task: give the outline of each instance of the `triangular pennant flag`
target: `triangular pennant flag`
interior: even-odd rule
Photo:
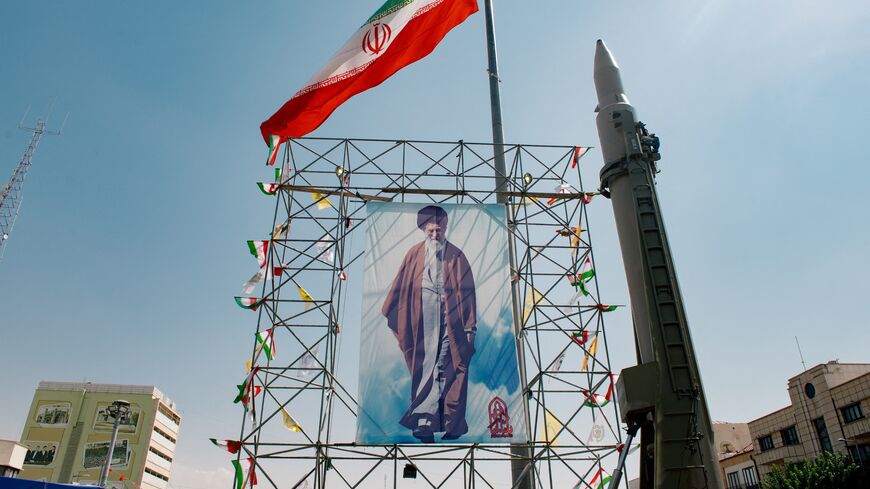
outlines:
[[[588,147],[578,147],[580,146],[574,148],[574,152],[571,165],[571,169],[576,168],[580,159],[590,148]]]
[[[266,195],[275,195],[279,188],[279,183],[269,183],[257,182],[257,185],[261,192]]]
[[[551,366],[550,370],[557,372],[561,369],[565,355],[565,352],[562,352],[554,361]]]
[[[213,438],[208,439],[215,445],[224,449],[230,453],[233,454],[237,453],[240,449],[242,445],[240,441],[228,440],[220,440]]]
[[[261,268],[265,266],[268,258],[270,245],[270,241],[264,240],[248,240],[247,242],[250,253],[256,258]]]
[[[275,163],[280,145],[284,142],[284,138],[276,135],[269,135],[267,142],[269,146],[269,151],[267,159],[267,165],[272,167]]]
[[[603,407],[610,403],[612,399],[614,380],[614,376],[610,373],[610,383],[604,396],[593,392],[583,391],[585,398],[583,405],[587,407]]]
[[[242,384],[236,385],[239,391],[236,397],[233,402],[236,403],[243,401],[249,391],[251,391],[251,386],[253,385],[254,379],[259,370],[259,367],[254,367],[246,377]]]
[[[581,242],[582,226],[582,213],[580,213],[580,217],[578,219],[578,226],[575,228],[571,228],[573,232],[571,239],[570,246],[571,248],[570,255],[573,260],[579,248]]]
[[[273,232],[273,240],[280,240],[286,234],[290,227],[290,223],[291,222],[288,221],[277,224]]]
[[[590,292],[586,286],[595,275],[594,268],[593,270],[591,259],[587,257],[582,266],[581,271],[572,282],[572,285],[579,288],[580,292],[585,296],[589,296]],[[569,275],[569,281],[571,278]]]
[[[571,333],[572,340],[578,345],[583,346],[588,340],[588,331],[584,329],[577,331]]]
[[[248,358],[245,362],[245,373],[248,374],[250,373],[252,366],[252,361],[249,359]]]
[[[311,309],[314,305],[314,300],[310,294],[301,286],[297,285],[297,288],[301,299],[305,304],[305,310],[307,311]]]
[[[265,279],[268,280],[273,278],[273,276],[281,276],[283,273],[283,267],[274,267],[270,269],[272,273],[268,273],[268,268],[264,267],[257,271],[244,285],[241,293],[244,295],[249,295],[253,293],[255,288],[258,283]]]
[[[282,407],[281,409],[284,427],[291,431],[296,432],[302,432],[301,427],[287,411]]]
[[[591,202],[594,196],[595,196],[600,194],[597,192],[585,192],[583,195],[583,202],[586,204],[592,203]]]
[[[572,185],[567,183],[563,183],[555,188],[554,192],[557,193],[564,194],[571,193],[573,189]],[[556,197],[551,197],[547,202],[547,206],[551,206],[560,198]]]
[[[588,365],[588,361],[590,357],[594,358],[597,350],[597,342],[598,338],[597,333],[591,343],[585,354],[581,367],[580,371],[586,371],[587,365]]]
[[[247,297],[240,297],[236,296],[235,301],[240,307],[251,310],[255,311],[259,307],[261,300],[257,298]]]
[[[562,430],[564,425],[548,410],[544,408],[544,425],[542,428],[542,437],[544,442],[548,443],[552,446],[558,446],[558,435]]]
[[[236,489],[241,489],[248,486],[252,487],[257,484],[257,479],[255,469],[256,465],[254,459],[249,457],[241,460],[242,461],[235,460],[231,461],[234,467],[236,485]]]
[[[544,299],[544,295],[540,293],[537,289],[533,288],[529,288],[527,292],[524,304],[523,319],[522,323],[524,326],[531,315],[535,307]]]
[[[620,305],[613,305],[599,304],[595,304],[594,307],[601,312],[610,312],[614,311],[619,307],[623,307]]]
[[[598,470],[591,480],[590,479],[589,485],[594,487],[597,489],[604,489],[605,485],[611,480],[611,476],[607,475],[603,470],[604,469],[599,468]],[[596,482],[600,477],[600,481],[596,486]]]
[[[277,351],[275,347],[273,329],[268,330],[257,333],[256,338],[258,345],[256,350],[262,350],[270,361],[275,359]],[[255,352],[255,358],[259,355],[259,351]]]
[[[317,208],[321,210],[326,209],[332,207],[332,203],[328,199],[326,196],[319,192],[311,192],[312,200],[317,204]]]

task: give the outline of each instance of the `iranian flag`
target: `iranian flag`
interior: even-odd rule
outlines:
[[[590,479],[589,485],[598,489],[605,489],[606,485],[610,481],[612,477],[606,474],[600,467],[598,470],[591,480]]]
[[[257,354],[254,356],[258,356],[260,350],[262,350],[270,361],[274,360],[276,356],[276,349],[274,339],[273,330],[269,329],[258,333],[256,337],[258,346],[257,347]]]
[[[279,145],[287,139],[304,136],[321,125],[337,107],[353,96],[380,84],[399,70],[431,53],[446,34],[478,9],[476,0],[387,0],[358,30],[312,79],[273,115],[261,125],[261,134],[270,148],[268,164],[274,164]]]
[[[270,242],[265,240],[260,240],[254,241],[249,239],[247,242],[249,250],[252,256],[256,258],[261,268],[265,266],[267,261]]]
[[[242,445],[240,441],[230,440],[220,440],[213,438],[208,438],[214,445],[222,448],[232,454],[237,453],[240,449]]]
[[[269,183],[257,182],[258,187],[263,194],[268,195],[274,195],[278,191],[279,187],[279,183]]]
[[[232,462],[235,472],[235,481],[236,489],[241,489],[248,486],[250,484],[251,487],[257,484],[257,479],[255,471],[255,463],[254,459],[249,457],[241,460],[242,461],[234,460]]]
[[[241,297],[237,296],[233,299],[235,299],[236,304],[243,308],[256,311],[260,304],[260,299],[256,298],[248,297]]]

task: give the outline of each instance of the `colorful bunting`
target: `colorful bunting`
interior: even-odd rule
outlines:
[[[297,288],[301,299],[305,304],[305,311],[307,311],[314,307],[314,300],[310,294],[301,286],[297,285]]]
[[[264,240],[248,240],[247,242],[250,253],[256,258],[261,268],[265,266],[268,258],[270,245],[270,241]]]
[[[266,195],[275,195],[279,188],[279,183],[269,183],[257,182],[257,185],[261,192]]]
[[[255,470],[256,465],[254,459],[249,457],[241,460],[242,461],[234,460],[232,461],[235,471],[235,477],[236,489],[241,489],[249,485],[252,487],[257,484],[257,478]]]
[[[562,183],[554,189],[554,193],[566,194],[571,193],[574,189],[572,185],[567,183]],[[560,198],[556,197],[551,197],[547,202],[547,206],[551,206]]]
[[[273,328],[268,330],[259,332],[256,336],[257,344],[258,344],[255,355],[255,359],[259,355],[259,351],[262,350],[270,361],[274,360],[276,356],[276,351],[274,339]]]
[[[312,200],[317,204],[317,208],[321,210],[326,209],[332,207],[332,203],[328,199],[326,196],[319,192],[311,192]]]
[[[601,312],[610,312],[614,311],[619,307],[623,307],[620,305],[613,305],[599,304],[595,304],[594,307]]]
[[[275,164],[278,151],[280,146],[286,140],[276,135],[269,135],[268,139],[269,153],[268,151],[267,164],[268,166],[272,166]]]
[[[544,442],[548,443],[552,446],[558,446],[558,435],[562,430],[564,425],[550,411],[545,408],[544,411],[544,424],[542,428],[542,437]]]
[[[302,432],[301,427],[287,411],[282,407],[281,409],[284,427],[290,431],[297,432]]]
[[[581,367],[580,371],[586,371],[586,370],[590,356],[594,358],[597,350],[597,342],[598,338],[597,333],[591,343],[585,354]]]
[[[574,152],[571,167],[572,169],[576,168],[580,159],[590,148],[588,147],[578,147],[580,146],[574,148]]]
[[[531,315],[535,307],[544,299],[544,295],[542,294],[534,288],[529,288],[527,292],[524,304],[523,319],[522,323],[524,326]]]
[[[594,486],[597,489],[605,489],[606,485],[610,481],[612,477],[606,474],[600,467],[589,483],[590,486]],[[595,485],[600,476],[601,479],[597,486]]]
[[[612,396],[614,380],[613,374],[610,374],[610,383],[604,396],[593,392],[583,391],[585,398],[582,406],[591,407],[603,407],[610,403]]]
[[[577,344],[581,346],[585,344],[588,340],[588,331],[584,329],[585,330],[576,331],[571,334],[572,340]]]
[[[240,441],[228,440],[218,440],[214,438],[208,438],[214,445],[222,448],[232,454],[237,453],[240,449],[242,444]]]
[[[240,307],[251,310],[255,311],[259,306],[261,302],[261,299],[249,297],[240,297],[236,296],[235,301]]]

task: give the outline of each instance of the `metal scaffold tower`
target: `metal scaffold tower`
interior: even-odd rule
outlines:
[[[4,183],[0,195],[0,261],[5,253],[5,248],[18,215],[22,201],[22,189],[24,181],[32,164],[32,158],[43,135],[60,135],[61,131],[47,131],[45,128],[48,120],[38,119],[35,127],[26,127],[19,123],[19,128],[29,131],[33,133],[28,145],[21,159],[14,170],[8,182]]]
[[[597,489],[608,477],[624,447],[607,344],[604,318],[615,309],[599,294],[586,208],[598,193],[584,191],[578,162],[588,148],[572,146],[501,145],[455,142],[301,138],[287,141],[273,182],[259,183],[262,192],[276,199],[272,229],[257,239],[269,242],[258,271],[236,303],[257,315],[256,329],[251,329],[247,374],[240,369],[239,395],[247,405],[237,440],[226,440],[238,468],[234,487],[296,488],[381,487],[426,487],[507,488],[529,483],[538,488],[568,487]],[[527,430],[510,443],[365,444],[355,442],[356,418],[360,413],[358,375],[366,204],[375,201],[423,203],[503,203],[507,209],[509,238],[514,248],[510,284],[515,300],[516,338]],[[494,190],[495,152],[505,160],[505,183]],[[524,468],[518,478],[510,466]]]

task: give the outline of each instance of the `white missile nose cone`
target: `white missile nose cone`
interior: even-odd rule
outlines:
[[[602,108],[612,104],[621,102],[628,103],[627,97],[625,96],[621,80],[619,68],[615,60],[603,41],[599,39],[596,43],[596,48],[594,58],[593,76],[598,98],[598,105],[596,108],[596,112]]]

